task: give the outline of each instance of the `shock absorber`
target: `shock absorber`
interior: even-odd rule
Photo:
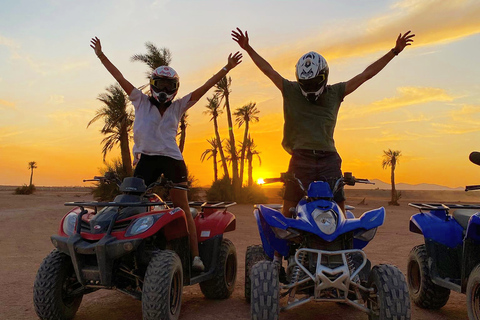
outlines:
[[[304,265],[307,256],[307,252],[305,251],[301,251],[298,255],[298,259],[299,263],[294,266],[292,270],[292,274],[290,284],[293,284],[297,282],[303,274],[304,273],[298,264],[303,265]],[[289,298],[288,301],[289,303],[294,301],[294,297],[298,286],[294,286],[291,290],[289,294]]]
[[[350,273],[350,275],[354,273],[356,270],[356,269],[353,258],[351,253],[346,253],[346,255],[348,266]],[[354,281],[356,283],[360,283],[360,280],[358,274],[351,280]]]

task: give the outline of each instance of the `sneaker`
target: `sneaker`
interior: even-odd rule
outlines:
[[[205,267],[200,257],[199,256],[195,256],[193,260],[192,266],[195,271],[204,271]]]

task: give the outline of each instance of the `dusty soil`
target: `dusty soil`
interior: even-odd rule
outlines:
[[[57,232],[59,221],[66,211],[63,202],[89,200],[91,196],[84,190],[43,189],[31,196],[13,195],[11,190],[0,189],[0,289],[0,319],[37,319],[32,303],[32,287],[37,270],[42,260],[53,248],[48,237]],[[478,197],[467,196],[463,193],[427,192],[404,192],[399,207],[387,206],[389,191],[377,190],[347,190],[347,203],[356,207],[354,212],[357,217],[364,211],[386,205],[387,213],[386,223],[378,231],[376,237],[365,250],[372,264],[387,263],[397,265],[405,274],[407,257],[412,247],[423,242],[423,237],[408,231],[409,217],[415,213],[415,209],[407,206],[408,202],[434,202],[479,201]],[[250,319],[250,307],[243,298],[245,249],[248,245],[260,243],[257,229],[252,213],[252,205],[238,205],[230,208],[237,218],[237,230],[225,235],[236,245],[238,260],[238,270],[236,286],[232,297],[222,301],[205,300],[197,285],[185,288],[180,319],[184,320],[233,319]],[[83,301],[75,319],[122,319],[129,320],[142,319],[140,302],[119,292],[105,290],[101,290],[84,297]],[[281,319],[368,319],[365,314],[353,308],[333,303],[312,303],[281,313]],[[467,319],[465,296],[452,292],[449,302],[440,311],[427,311],[412,305],[412,319]],[[365,198],[365,204],[359,204]]]

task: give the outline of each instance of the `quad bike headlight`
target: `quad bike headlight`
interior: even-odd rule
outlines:
[[[320,230],[325,234],[330,235],[334,233],[337,227],[337,215],[334,211],[330,210],[325,211],[318,208],[317,208],[312,212],[312,216]]]
[[[77,220],[78,214],[74,212],[70,212],[65,218],[63,222],[62,228],[65,234],[69,235],[67,236],[71,236],[74,234],[76,222]]]
[[[144,232],[151,228],[157,220],[161,215],[148,215],[150,216],[146,216],[136,219],[130,226],[127,230],[125,234],[125,236],[129,237],[130,236],[134,236]]]

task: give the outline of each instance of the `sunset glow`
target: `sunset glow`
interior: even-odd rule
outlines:
[[[478,55],[480,48],[480,2],[476,0],[408,0],[370,1],[360,5],[358,1],[264,1],[248,2],[143,0],[134,2],[122,0],[96,2],[20,1],[3,4],[0,15],[0,185],[21,185],[29,182],[28,162],[37,161],[33,182],[38,186],[83,185],[82,180],[97,175],[102,166],[101,120],[86,128],[102,103],[96,99],[114,80],[102,66],[89,46],[90,37],[97,36],[101,39],[104,52],[130,82],[137,87],[146,83],[147,66],[130,60],[132,55],[146,52],[144,43],[151,42],[172,52],[172,66],[180,75],[180,90],[177,97],[182,97],[198,87],[226,64],[228,53],[242,51],[232,39],[229,32],[237,26],[249,32],[251,46],[285,78],[295,80],[294,66],[300,56],[309,51],[316,51],[326,56],[330,69],[329,83],[348,81],[392,48],[398,35],[409,30],[416,34],[415,41],[378,74],[345,99],[340,109],[335,134],[336,147],[343,160],[342,168],[358,177],[389,182],[390,172],[381,168],[383,149],[401,150],[402,154],[396,173],[396,181],[413,184],[430,183],[454,187],[480,183],[480,169],[468,161],[469,152],[480,151],[480,90]],[[288,169],[289,156],[281,147],[283,133],[282,94],[243,51],[243,62],[229,74],[232,80],[230,99],[232,110],[251,102],[257,103],[260,120],[249,127],[259,155],[253,157],[253,179],[277,177]],[[200,160],[201,154],[210,147],[206,140],[214,136],[213,125],[204,113],[207,97],[214,95],[211,89],[188,113],[187,139],[184,154],[186,164],[200,186],[210,185],[214,178],[212,159]],[[227,121],[224,113],[219,120],[221,139],[228,139]],[[234,126],[237,143],[243,139],[244,127]],[[106,160],[111,160],[119,156],[119,150],[115,147]]]

